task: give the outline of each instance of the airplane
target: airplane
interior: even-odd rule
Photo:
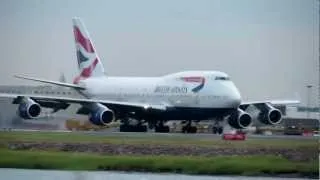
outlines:
[[[40,115],[42,108],[50,108],[55,112],[66,109],[72,104],[78,104],[82,106],[77,110],[77,114],[88,115],[88,119],[95,125],[103,126],[109,124],[117,119],[121,119],[120,132],[147,132],[149,128],[160,133],[169,133],[169,128],[165,123],[172,120],[182,120],[187,122],[182,129],[184,133],[196,133],[197,129],[191,122],[205,120],[212,120],[213,124],[212,133],[217,134],[223,133],[223,128],[222,123],[227,122],[232,128],[239,129],[244,129],[249,127],[252,123],[252,116],[245,110],[250,106],[256,107],[259,111],[258,120],[267,125],[272,125],[279,124],[282,119],[282,114],[280,110],[274,107],[275,105],[290,104],[296,104],[300,102],[296,100],[292,100],[243,102],[239,91],[227,73],[219,71],[185,71],[168,74],[157,77],[114,77],[106,75],[104,68],[88,32],[80,18],[72,18],[73,29],[76,47],[76,57],[79,71],[79,75],[75,77],[73,83],[60,82],[20,75],[14,76],[17,78],[35,81],[70,88],[75,90],[81,94],[81,98],[65,97],[56,97],[52,95],[18,94],[1,94],[0,97],[7,97],[13,99],[12,104],[18,104],[17,114],[24,119],[33,119]],[[139,123],[134,124],[130,123],[133,118]]]

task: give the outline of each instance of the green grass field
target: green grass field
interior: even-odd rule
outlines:
[[[189,136],[143,136],[145,135],[131,137],[122,135],[120,136],[114,135],[110,135],[106,136],[97,134],[91,134],[69,133],[43,132],[0,132],[0,143],[3,142],[21,141],[28,142],[65,142],[100,143],[123,144],[158,144],[181,145],[187,145],[208,146],[231,147],[242,147],[246,148],[255,147],[263,147],[286,148],[318,148],[318,141],[315,139],[253,139],[248,139],[244,141],[224,141],[220,139],[197,138],[193,138]]]
[[[15,151],[4,149],[0,149],[0,167],[3,168],[50,169],[77,170],[113,170],[136,171],[163,172],[172,172],[192,174],[209,174],[240,175],[258,175],[267,174],[272,175],[293,173],[302,176],[309,176],[316,177],[318,172],[317,161],[311,162],[291,162],[284,158],[273,156],[237,156],[204,157],[162,156],[105,156],[92,154],[78,153],[56,152],[30,151]]]
[[[73,133],[33,132],[0,132],[0,168],[54,169],[75,170],[114,170],[137,171],[160,172],[175,172],[193,174],[202,174],[245,175],[271,175],[292,173],[301,176],[317,177],[318,173],[318,160],[305,162],[291,161],[285,158],[277,156],[260,156],[256,155],[248,156],[216,156],[212,157],[192,156],[151,156],[153,155],[138,156],[118,155],[108,156],[91,153],[59,152],[51,150],[45,151],[34,150],[36,149],[18,151],[9,149],[6,143],[15,142],[38,142],[95,143],[124,144],[130,144],[134,145],[143,144],[183,145],[187,146],[191,145],[202,146],[215,146],[225,148],[286,148],[300,150],[304,150],[300,148],[309,148],[318,149],[318,143],[316,139],[249,139],[245,141],[224,141],[218,138],[211,139],[207,138],[195,138],[191,136],[163,136],[159,135],[155,136],[147,135],[142,134],[138,136],[123,135],[108,135]]]

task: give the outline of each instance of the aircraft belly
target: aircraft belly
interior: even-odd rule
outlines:
[[[142,118],[144,119],[148,119],[167,120],[205,120],[217,117],[224,117],[236,110],[232,108],[204,108],[184,107],[174,107],[162,112],[155,112],[149,113],[144,116],[147,116]]]

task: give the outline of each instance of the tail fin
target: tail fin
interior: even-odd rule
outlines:
[[[81,79],[85,79],[91,77],[96,77],[103,76],[104,74],[104,69],[99,57],[95,49],[92,41],[88,32],[85,27],[80,18],[74,18],[72,19],[73,23],[73,28],[75,40],[77,54],[77,58],[80,74],[74,80],[74,84],[77,84]]]

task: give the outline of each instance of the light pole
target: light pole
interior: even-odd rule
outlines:
[[[309,108],[310,102],[310,91],[312,87],[312,85],[308,85],[306,86],[307,88],[307,119],[309,119],[310,107]]]

